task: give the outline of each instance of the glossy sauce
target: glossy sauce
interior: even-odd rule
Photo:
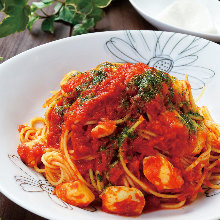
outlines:
[[[89,169],[98,170],[100,173],[107,172],[111,184],[119,185],[122,184],[123,169],[118,161],[118,147],[122,147],[125,153],[125,160],[128,167],[136,177],[143,179],[143,157],[156,155],[155,146],[158,146],[164,152],[169,152],[172,156],[170,161],[184,179],[184,184],[181,189],[169,190],[173,192],[182,190],[186,193],[179,199],[182,200],[190,196],[193,191],[193,187],[190,182],[200,178],[201,173],[186,173],[179,157],[190,154],[197,142],[197,134],[184,121],[184,117],[180,118],[178,114],[174,110],[180,103],[185,101],[184,94],[178,94],[173,89],[173,84],[175,80],[165,73],[149,67],[144,63],[116,65],[106,63],[99,66],[94,70],[88,71],[84,73],[78,73],[68,80],[61,88],[64,93],[69,94],[70,98],[63,97],[49,115],[50,121],[49,134],[47,138],[48,147],[59,148],[60,136],[65,129],[72,131],[70,140],[68,143],[68,149],[74,152],[70,154],[77,160],[76,165],[82,175],[86,175]],[[136,133],[131,135],[126,133],[128,129],[135,123],[142,114],[145,120],[138,128],[140,130],[147,130],[155,135],[146,140]],[[29,153],[23,145],[18,152],[22,159],[28,163],[27,157],[39,157],[41,148],[31,149]],[[105,122],[109,122],[106,130],[117,129],[108,136],[103,136],[104,129],[94,129],[97,124],[105,126]],[[146,204],[151,203],[150,209],[155,209],[159,206],[157,198],[150,196]],[[125,124],[116,125],[113,121],[124,118],[129,113],[129,117]],[[82,160],[87,157],[94,157],[94,160]],[[91,121],[96,121],[96,123],[87,125],[85,124]],[[64,108],[62,112],[58,111],[60,107]],[[123,140],[123,134],[128,135]],[[108,180],[101,180],[106,183]],[[98,137],[102,134],[102,138]],[[163,192],[163,188],[159,191]]]

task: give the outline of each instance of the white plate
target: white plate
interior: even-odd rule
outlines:
[[[43,45],[25,52],[11,59],[0,65],[0,98],[1,102],[0,127],[0,144],[1,148],[0,159],[1,174],[0,183],[0,189],[3,194],[19,205],[41,216],[51,219],[79,220],[94,219],[104,219],[108,220],[113,219],[126,219],[123,217],[109,214],[99,211],[91,212],[75,207],[69,205],[61,201],[51,194],[53,188],[45,181],[43,177],[26,167],[17,156],[16,149],[19,142],[19,136],[17,130],[17,125],[27,122],[34,116],[43,116],[44,111],[41,107],[46,98],[50,96],[49,91],[58,89],[59,82],[67,71],[75,69],[81,71],[89,69],[104,61],[117,62],[144,62],[150,65],[164,70],[181,78],[187,72],[194,89],[193,91],[196,96],[204,84],[206,85],[206,92],[200,104],[204,104],[208,106],[215,120],[220,122],[220,105],[219,101],[220,87],[220,64],[219,60],[220,50],[220,46],[214,43],[199,38],[186,35],[164,32],[142,31],[120,31],[114,32],[97,33],[68,38]],[[160,220],[185,219],[215,219],[220,217],[220,191],[206,189],[206,196],[202,196],[193,203],[183,208],[175,210],[164,210],[142,215],[136,219]]]
[[[208,34],[191,31],[178,27],[162,22],[161,21],[157,19],[157,17],[168,5],[172,4],[175,0],[130,0],[130,2],[137,11],[143,18],[156,27],[160,30],[177,32],[189,34],[207,39],[212,41],[219,42],[220,42],[220,18],[219,14],[220,8],[220,2],[216,0],[200,0],[203,4],[207,6],[213,17],[214,22],[218,32],[217,34]]]

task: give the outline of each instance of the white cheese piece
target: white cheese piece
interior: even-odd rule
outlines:
[[[192,31],[203,33],[209,33],[213,34],[217,33],[215,26],[210,13],[208,9],[202,4],[197,0],[177,0],[161,12],[158,17],[159,20],[165,23],[178,27]]]

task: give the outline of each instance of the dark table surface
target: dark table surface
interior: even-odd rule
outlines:
[[[40,23],[36,23],[33,27],[32,32],[26,31],[21,33],[17,33],[13,35],[0,39],[0,54],[3,58],[2,62],[22,52],[42,44],[67,37],[69,36],[69,27],[62,24],[56,24],[55,29],[54,35],[40,31]],[[140,29],[151,30],[156,30],[156,28],[151,25],[147,22],[137,13],[128,0],[116,0],[105,10],[106,14],[104,18],[97,25],[95,32],[118,30],[136,30]],[[9,220],[18,219],[25,220],[29,219],[36,220],[44,219],[20,207],[0,193],[0,216],[1,220]]]

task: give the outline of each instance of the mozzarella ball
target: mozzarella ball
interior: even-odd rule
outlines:
[[[55,195],[56,193],[57,197],[66,202],[69,204],[79,207],[87,207],[93,200],[94,202],[95,197],[91,190],[83,183],[78,180],[77,180],[73,182],[68,182],[59,184],[56,188],[55,191]]]
[[[122,215],[133,216],[140,215],[145,205],[145,200],[144,196],[142,192],[136,188],[131,188],[124,186],[109,186],[111,187],[107,187],[103,194],[101,198],[102,200],[102,209],[107,212],[114,213]]]
[[[180,170],[174,167],[165,157],[159,156],[149,156],[144,158],[143,163],[143,171],[145,176],[150,182],[156,186],[159,191],[166,189],[176,189],[181,188],[181,187],[184,183]]]

